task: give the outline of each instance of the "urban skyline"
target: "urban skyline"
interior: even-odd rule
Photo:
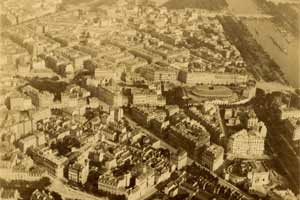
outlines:
[[[49,200],[199,200],[296,200],[300,197],[300,83],[299,43],[300,0],[245,0],[245,2],[232,0],[22,0],[1,0],[0,72],[1,109],[0,120],[0,199]]]

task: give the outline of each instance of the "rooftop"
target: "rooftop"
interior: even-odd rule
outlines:
[[[221,146],[215,144],[211,144],[205,151],[205,153],[211,155],[215,158],[222,154],[223,152],[224,154],[224,148]]]

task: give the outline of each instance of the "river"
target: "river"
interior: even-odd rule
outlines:
[[[269,20],[265,19],[261,19],[259,20],[245,20],[243,21],[247,26],[249,30],[258,42],[271,57],[280,67],[289,82],[293,87],[300,88],[300,41],[299,37],[295,37],[289,34],[289,41],[288,43],[286,34],[281,33],[276,25]],[[253,0],[226,0],[232,13],[237,14],[258,14],[262,12],[258,7]]]

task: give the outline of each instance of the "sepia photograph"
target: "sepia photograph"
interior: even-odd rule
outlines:
[[[0,200],[300,200],[300,0],[0,0]]]

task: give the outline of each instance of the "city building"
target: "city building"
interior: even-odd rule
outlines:
[[[286,133],[287,139],[288,137],[291,141],[295,142],[300,140],[300,118],[289,118],[284,120],[284,124],[286,128]]]
[[[129,102],[134,105],[147,105],[158,106],[162,106],[166,104],[166,100],[164,96],[157,94],[154,90],[136,88],[132,88],[131,91],[130,100]]]
[[[249,183],[249,187],[250,189],[253,188],[260,186],[266,185],[270,183],[270,179],[269,178],[270,175],[268,171],[264,171],[260,172],[256,171],[251,171],[253,172],[249,172],[247,176]]]
[[[59,54],[55,52],[52,54],[47,54],[40,56],[45,60],[46,66],[46,67],[51,69],[56,73],[62,76],[66,76],[74,74],[74,67],[71,62],[71,61]]]
[[[86,183],[89,171],[89,162],[87,160],[83,162],[85,163],[80,163],[76,161],[75,163],[69,165],[68,168],[68,180],[74,183],[83,184],[85,184]]]
[[[110,117],[109,115],[110,120],[108,121],[116,122],[120,122],[122,120],[124,113],[123,109],[121,108],[112,108],[110,111]]]
[[[139,48],[132,48],[132,49],[128,51],[134,55],[134,56],[139,57],[148,61],[148,63],[154,63],[159,61],[163,59],[162,56],[159,55],[145,49]]]
[[[173,182],[169,182],[171,183],[168,183],[166,187],[164,189],[164,193],[171,197],[174,197],[178,194],[179,188],[177,184]]]
[[[145,47],[145,49],[161,56],[165,59],[169,60],[173,60],[179,57],[188,57],[190,53],[189,50],[183,48],[181,49],[177,48],[174,46],[167,44],[162,44],[164,45],[157,46],[150,48],[152,47]]]
[[[25,46],[25,47],[29,52],[32,56],[34,60],[35,59],[38,58],[36,57],[44,53],[47,53],[56,49],[60,47],[60,44],[49,38],[43,35],[37,35],[33,34],[33,36],[28,39],[24,40],[23,46],[24,44]]]
[[[238,158],[242,158],[254,156],[261,156],[264,154],[265,144],[265,135],[261,134],[259,131],[253,130],[248,131],[245,129],[243,129],[230,136],[227,143],[227,153],[231,153],[234,157]]]
[[[18,144],[20,148],[24,153],[31,147],[35,147],[44,145],[46,142],[45,134],[42,132],[36,132],[34,134],[21,139],[21,140],[18,141]]]
[[[44,191],[39,191],[37,188],[31,195],[30,200],[54,200],[54,198],[51,194],[47,193],[43,190]]]
[[[104,44],[98,45],[93,43],[89,43],[86,45],[80,45],[73,47],[76,49],[83,52],[88,54],[92,56],[92,58],[104,58],[105,56],[114,55],[121,53],[121,49],[115,46],[108,44]]]
[[[14,138],[14,142],[15,141],[35,131],[37,127],[30,116],[27,112],[11,111],[6,112],[8,113],[3,113],[4,119],[2,122],[3,124],[3,129],[5,130],[9,130],[12,134]]]
[[[208,131],[198,122],[194,120],[191,120],[185,116],[183,117],[185,118],[181,120],[173,125],[170,126],[169,133],[169,141],[175,144],[184,149],[188,152],[189,155],[198,157],[197,156],[199,155],[199,151],[203,148],[208,145],[210,145],[210,135]],[[174,123],[171,118],[170,123],[170,124]]]
[[[289,189],[287,189],[279,187],[274,187],[276,188],[273,188],[268,192],[267,197],[271,198],[273,200],[296,200],[298,199],[294,193]]]
[[[113,69],[112,70],[112,66],[107,67],[109,68],[104,68],[96,67],[95,70],[95,75],[94,75],[96,80],[100,80],[99,81],[104,83],[108,83],[115,78],[115,73]]]
[[[190,84],[197,84],[195,83],[202,84],[221,85],[239,84],[243,83],[247,83],[248,79],[248,76],[246,75],[241,74],[223,73],[202,72],[194,72],[180,71],[178,76],[178,80],[185,83]]]
[[[125,189],[126,185],[125,176],[124,179],[118,179],[118,178],[113,176],[109,174],[103,174],[105,175],[100,175],[98,181],[98,190],[103,191],[116,195],[124,195],[126,194],[126,190]]]
[[[24,64],[30,60],[29,54],[26,49],[20,46],[13,42],[9,39],[4,37],[2,37],[0,41],[1,50],[0,51],[1,60],[0,63],[0,68],[5,71],[8,70],[8,71],[12,70],[16,70],[20,65]],[[12,68],[10,67],[8,66],[12,66]]]
[[[280,108],[279,111],[279,118],[282,120],[289,118],[300,118],[300,109],[292,108]]]
[[[46,65],[45,60],[42,59],[38,57],[34,59],[31,61],[31,69],[35,71],[45,70],[46,69]]]
[[[116,86],[109,86],[99,85],[97,88],[97,94],[98,98],[106,103],[111,106],[117,107],[122,106],[127,104],[126,99],[126,98],[123,94],[120,87]]]
[[[51,116],[51,112],[50,108],[45,108],[41,107],[41,108],[30,113],[31,118],[34,124],[39,121],[45,119],[50,118]]]
[[[187,165],[188,161],[188,157],[187,152],[181,149],[176,152],[177,153],[172,154],[172,157],[171,158],[174,163],[179,171],[181,169],[183,168]]]
[[[0,199],[3,200],[16,200],[20,198],[20,194],[18,190],[16,189],[9,189],[0,187]]]
[[[20,149],[24,152],[26,152],[28,148],[32,147],[36,147],[36,137],[33,135],[30,136],[20,140],[19,143]]]
[[[22,111],[32,109],[33,107],[31,99],[27,96],[22,94],[22,93],[16,91],[12,93],[11,93],[9,97],[9,106],[10,110],[15,110]]]
[[[177,72],[175,69],[167,66],[161,66],[156,64],[153,64],[137,69],[137,72],[141,74],[146,80],[153,82],[176,82],[177,80],[178,73]]]
[[[93,161],[96,162],[102,162],[104,159],[104,152],[101,148],[100,150],[97,150],[89,152],[89,154],[88,158]]]
[[[46,148],[39,149],[35,149],[31,152],[32,156],[32,158],[36,164],[40,165],[45,168],[49,175],[54,177],[61,178],[63,177],[63,172],[68,159],[68,158],[62,156],[58,156],[57,153],[56,151],[56,153],[46,147]]]
[[[134,120],[138,123],[146,127],[150,127],[152,119],[153,120],[158,116],[161,118],[165,118],[166,116],[166,112],[162,110],[158,110],[154,107],[150,106],[149,107],[145,106],[135,106],[131,108],[131,115]]]
[[[215,144],[211,144],[210,146],[206,148],[202,155],[201,161],[204,166],[206,167],[210,170],[214,171],[216,170],[223,164],[224,160],[224,148],[221,146]]]
[[[54,95],[52,93],[45,91],[40,91],[30,86],[26,86],[22,88],[22,92],[31,98],[32,103],[35,107],[39,108],[50,107],[53,103],[54,99]]]
[[[213,13],[197,8],[171,9],[170,2],[160,6],[157,0],[119,0],[103,4],[94,0],[80,4],[69,2],[60,5],[64,0],[2,0],[0,14],[3,22],[10,21],[0,37],[0,97],[0,170],[5,180],[38,181],[43,177],[51,177],[52,186],[44,190],[34,188],[30,200],[53,200],[61,194],[63,199],[88,199],[101,194],[102,198],[136,200],[152,198],[192,200],[204,198],[242,200],[259,198],[250,194],[267,194],[266,198],[275,199],[293,200],[295,195],[281,186],[289,186],[296,191],[299,187],[300,117],[299,109],[284,105],[281,101],[288,101],[287,97],[280,100],[278,94],[263,96],[268,100],[276,98],[270,106],[260,101],[250,101],[260,89],[256,90],[256,82],[250,78],[286,82],[280,71],[265,64],[271,63],[265,55],[258,58],[264,60],[263,64],[252,67],[249,59],[244,60],[245,55],[228,34],[238,24],[228,18],[218,17],[219,13]],[[267,134],[267,126],[258,119],[268,118],[270,114],[278,118],[279,134]],[[18,199],[17,191],[0,188],[0,199]],[[222,2],[198,4],[203,7],[224,6]],[[277,171],[277,162],[284,169],[286,177]],[[268,148],[265,155],[265,143],[268,138]],[[65,188],[56,188],[58,182]],[[259,113],[266,109],[269,113]]]
[[[91,56],[82,52],[75,50],[71,48],[61,48],[54,51],[66,58],[70,60],[71,61],[74,68],[74,71],[79,71],[77,70],[83,69],[84,65],[84,62],[91,59]]]

